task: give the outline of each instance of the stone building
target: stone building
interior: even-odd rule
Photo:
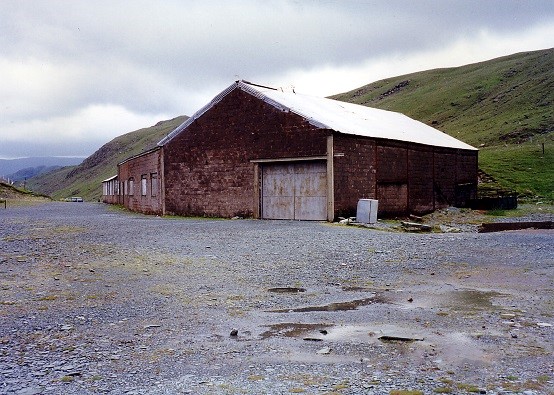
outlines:
[[[354,216],[358,200],[362,198],[378,199],[380,216],[426,213],[447,206],[465,206],[468,200],[476,196],[478,150],[436,129],[398,113],[322,98],[281,91],[239,80],[220,93],[214,99],[168,135],[153,149],[119,164],[117,177],[104,181],[104,192],[113,191],[113,196],[105,195],[104,201],[120,203],[132,210],[144,213],[228,217],[236,216],[271,219],[332,220],[340,216]],[[106,183],[118,184],[110,189]]]

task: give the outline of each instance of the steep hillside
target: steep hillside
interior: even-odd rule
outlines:
[[[101,196],[101,181],[115,174],[117,170],[117,164],[129,157],[140,153],[153,147],[164,137],[189,117],[181,116],[170,120],[160,122],[154,126],[137,130],[117,137],[104,145],[79,165],[71,167],[65,167],[50,173],[28,180],[27,187],[32,190],[49,195],[55,198],[61,198],[78,195],[87,200],[98,200]]]
[[[378,81],[348,92],[332,97],[339,100],[400,112],[439,129],[463,141],[480,148],[480,167],[505,185],[528,195],[539,195],[554,200],[554,115],[554,49],[517,54],[461,67],[430,70]]]

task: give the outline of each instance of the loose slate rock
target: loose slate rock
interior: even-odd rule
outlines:
[[[272,288],[268,289],[269,292],[280,293],[297,293],[306,292],[306,290],[305,288],[293,287],[274,287],[276,288]]]
[[[316,352],[317,354],[322,355],[326,355],[331,353],[331,349],[329,347],[325,347],[321,349]]]
[[[150,325],[146,325],[142,328],[146,329],[157,328],[161,327],[161,325],[157,324],[148,324]]]
[[[29,387],[21,389],[15,393],[18,395],[35,395],[40,394],[43,392],[42,388],[38,387]]]
[[[378,339],[384,342],[405,342],[422,341],[425,339],[421,338],[416,338],[397,336],[389,336],[385,335],[378,338]]]

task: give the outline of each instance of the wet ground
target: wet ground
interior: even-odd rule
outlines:
[[[0,393],[15,394],[137,393],[246,394],[392,394],[405,389],[424,393],[551,394],[554,387],[554,329],[554,232],[548,229],[482,234],[471,232],[435,234],[397,233],[323,223],[274,221],[162,218],[132,214],[99,204],[83,203],[51,203],[0,210]]]

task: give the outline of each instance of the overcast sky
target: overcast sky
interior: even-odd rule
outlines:
[[[1,0],[0,9],[0,158],[36,156],[87,156],[116,136],[180,115],[191,115],[238,78],[261,84],[287,88],[293,86],[296,92],[324,96],[347,91],[383,78],[439,67],[457,66],[513,53],[554,47],[554,0],[368,0],[274,1],[268,0],[200,1],[34,0]]]

